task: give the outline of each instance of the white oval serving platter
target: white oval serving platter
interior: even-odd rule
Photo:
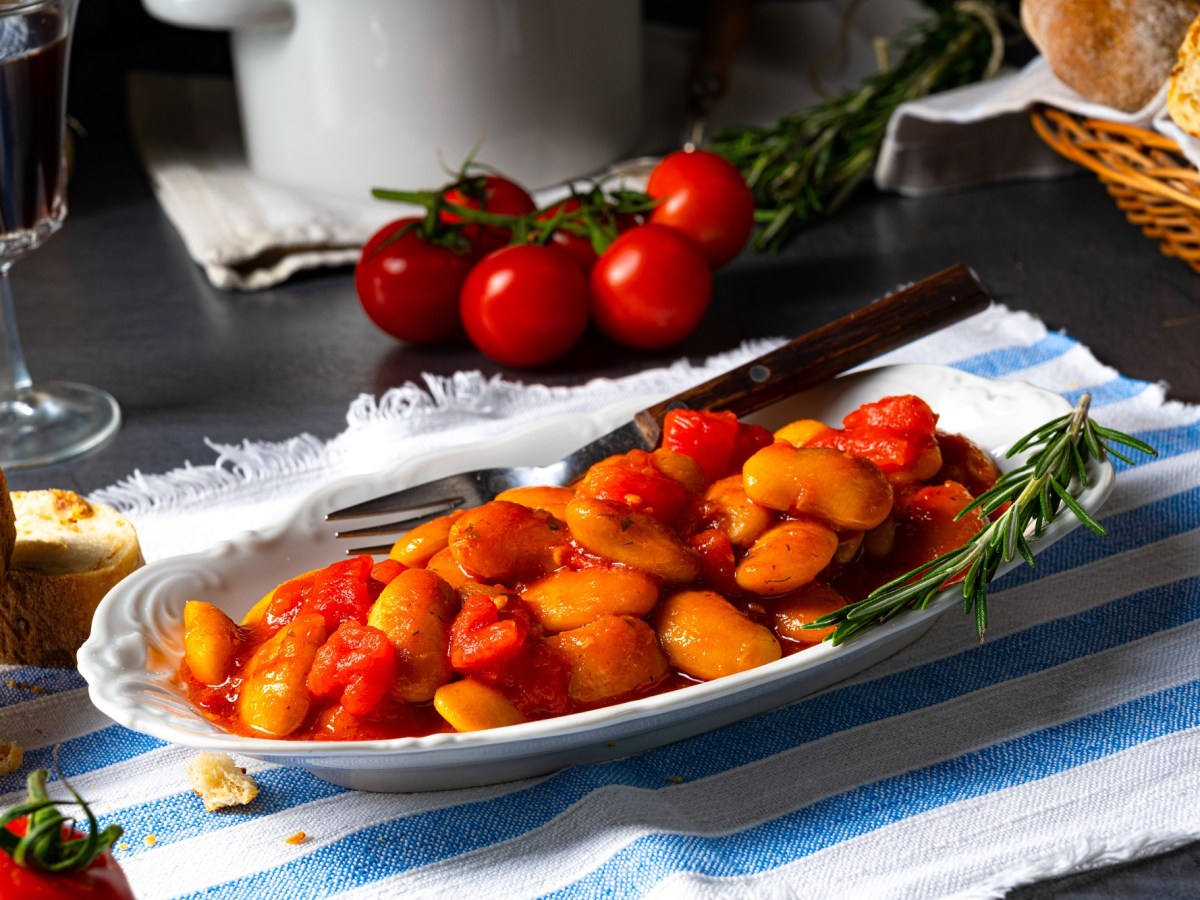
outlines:
[[[306,498],[293,513],[269,529],[236,535],[204,552],[154,561],[121,582],[102,602],[77,660],[95,706],[124,726],[181,745],[236,753],[305,769],[332,783],[355,789],[392,792],[450,789],[521,779],[572,765],[613,759],[687,737],[787,704],[862,670],[917,640],[941,613],[962,603],[952,590],[922,611],[907,613],[840,646],[822,644],[758,668],[710,682],[601,709],[487,731],[384,740],[328,742],[255,739],[229,734],[193,709],[176,674],[182,653],[182,609],[188,599],[208,600],[239,620],[255,601],[281,581],[345,556],[345,544],[324,519],[325,512],[444,474],[495,465],[547,463],[618,425],[655,398],[643,398],[597,415],[554,418],[492,442],[405,460],[389,470],[332,483]],[[1022,382],[989,380],[941,366],[898,365],[856,371],[796,395],[750,417],[771,428],[805,416],[834,424],[859,405],[891,394],[914,393],[924,398],[940,416],[939,429],[965,434],[1000,459],[1014,440],[1071,408],[1062,397]],[[1108,463],[1094,465],[1079,503],[1094,516],[1112,488],[1114,472]],[[1037,553],[1078,525],[1072,516],[1056,520],[1032,546]]]

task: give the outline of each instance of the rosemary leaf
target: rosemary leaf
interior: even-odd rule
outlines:
[[[1051,479],[1050,484],[1052,488],[1080,521],[1091,530],[1102,536],[1107,534],[1106,530],[1089,514],[1081,507],[1077,501],[1068,491],[1055,480]]]
[[[1148,444],[1132,436],[1092,423],[1094,429],[1097,434],[1109,441],[1118,443],[1146,454],[1157,455],[1153,448]],[[1112,452],[1111,447],[1108,452]]]
[[[1031,547],[1025,535],[1019,535],[1017,543],[1018,549],[1022,557],[1031,568],[1036,566],[1035,558]]]
[[[1103,452],[1100,441],[1095,430],[1095,424],[1089,420],[1084,429],[1084,436],[1088,451],[1093,457],[1100,457]]]
[[[1034,470],[1035,479],[1046,476],[1059,462],[1059,458],[1071,439],[1070,433],[1064,433],[1057,436],[1047,446],[1040,456]]]
[[[1110,445],[1106,444],[1105,443],[1104,448],[1107,454],[1117,458],[1130,465],[1134,465],[1134,461],[1127,455],[1117,450]]]
[[[1075,476],[1080,483],[1081,487],[1087,488],[1088,478],[1085,461],[1076,444],[1072,443],[1070,447],[1071,455],[1071,460],[1074,466]]]
[[[975,599],[976,623],[977,633],[981,642],[987,626],[987,599],[986,590],[981,589],[977,594]]]

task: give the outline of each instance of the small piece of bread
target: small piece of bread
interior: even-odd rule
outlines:
[[[69,490],[4,491],[15,515],[15,539],[0,590],[0,662],[45,667],[74,667],[76,652],[87,638],[96,606],[113,586],[144,563],[134,526],[109,506],[91,503]]]
[[[1022,0],[1020,14],[1023,28],[1059,80],[1079,93],[1084,99],[1125,112],[1138,111],[1151,101],[1166,83],[1189,25],[1200,13],[1200,0]]]
[[[1191,136],[1200,138],[1200,15],[1192,23],[1180,47],[1176,64],[1172,71],[1167,99],[1168,114],[1175,124]]]
[[[0,741],[0,777],[18,772],[23,763],[23,748],[15,743]]]
[[[256,797],[259,791],[257,784],[228,754],[217,752],[201,752],[187,764],[187,774],[194,791],[202,799],[205,809],[210,812],[223,808],[248,804]]]

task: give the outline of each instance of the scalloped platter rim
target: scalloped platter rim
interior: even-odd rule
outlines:
[[[95,706],[122,725],[172,743],[239,754],[301,768],[337,785],[371,791],[418,791],[470,787],[541,775],[575,764],[607,761],[701,733],[794,701],[863,670],[917,640],[941,613],[962,603],[951,589],[924,610],[905,614],[838,647],[825,643],[737,675],[600,709],[488,731],[369,741],[296,741],[247,738],[225,732],[192,707],[176,674],[182,651],[182,608],[187,599],[208,599],[238,620],[261,595],[285,578],[343,557],[346,548],[323,518],[327,511],[445,474],[493,465],[547,463],[622,423],[655,398],[638,398],[595,414],[555,417],[487,443],[426,454],[373,474],[340,480],[315,491],[272,527],[237,535],[205,551],[154,561],[119,583],[101,603],[77,660]],[[990,380],[941,365],[905,364],[858,370],[799,393],[749,418],[773,428],[803,416],[834,422],[862,403],[891,394],[912,393],[924,397],[940,416],[940,428],[965,434],[999,458],[1018,437],[1071,408],[1063,397],[1020,381]],[[1094,516],[1111,490],[1115,473],[1108,462],[1094,464],[1079,503]],[[1033,545],[1037,553],[1079,525],[1073,517],[1057,519]]]

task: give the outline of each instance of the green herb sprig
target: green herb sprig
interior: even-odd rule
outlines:
[[[836,627],[827,639],[838,645],[861,632],[881,624],[907,609],[923,609],[945,589],[960,581],[964,614],[974,614],[977,632],[981,641],[987,628],[987,588],[1001,565],[1021,556],[1030,567],[1036,564],[1029,540],[1039,538],[1049,525],[1067,511],[1100,536],[1107,532],[1075,499],[1089,484],[1088,461],[1103,462],[1109,455],[1131,464],[1132,460],[1113,445],[1118,445],[1155,457],[1158,451],[1141,440],[1095,423],[1089,418],[1090,395],[1084,394],[1072,412],[1045,423],[1016,442],[1005,455],[1009,458],[1030,450],[1026,463],[1002,475],[991,489],[981,494],[957,515],[960,519],[977,509],[991,521],[966,544],[882,585],[866,597],[813,621],[808,628]]]
[[[754,241],[759,250],[779,250],[805,222],[819,215],[828,215],[840,208],[872,173],[892,114],[901,103],[988,78],[998,70],[1009,36],[1021,34],[1010,0],[925,0],[933,15],[897,41],[902,54],[896,65],[867,78],[852,89],[824,103],[795,112],[766,127],[732,126],[718,131],[707,147],[728,159],[740,169],[754,193],[760,229]]]

